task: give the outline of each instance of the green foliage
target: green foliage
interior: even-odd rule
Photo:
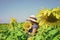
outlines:
[[[41,27],[38,29],[38,33],[36,35],[35,40],[60,40],[60,26],[58,27],[57,25],[56,27],[54,26],[55,27],[51,26],[47,28],[45,28],[43,27],[45,26]]]
[[[23,27],[22,23],[19,23],[15,22],[14,24],[14,28],[10,28],[10,25],[3,25],[5,24],[1,25],[0,26],[0,40],[27,40],[27,33],[23,32]]]

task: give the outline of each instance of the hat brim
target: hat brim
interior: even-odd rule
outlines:
[[[29,19],[31,20],[30,21],[35,22],[37,21],[33,19]]]

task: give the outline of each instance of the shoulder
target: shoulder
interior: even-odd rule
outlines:
[[[38,26],[39,25],[35,24],[31,27],[34,28],[38,28]]]

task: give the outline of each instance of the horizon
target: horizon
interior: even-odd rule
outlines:
[[[60,0],[0,0],[0,23],[9,23],[11,17],[12,17],[16,18],[18,22],[23,22],[28,18],[29,18],[30,15],[35,15],[39,12],[38,11],[44,8],[51,8],[60,7]]]

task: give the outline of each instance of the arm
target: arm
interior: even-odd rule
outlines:
[[[36,34],[37,30],[36,28],[33,28],[32,33],[34,36]]]
[[[37,29],[35,28],[33,28],[32,31],[32,33],[28,32],[28,37],[36,35],[36,33]]]
[[[32,26],[32,34],[35,35],[36,35],[37,30],[38,26],[39,25],[35,24]]]

